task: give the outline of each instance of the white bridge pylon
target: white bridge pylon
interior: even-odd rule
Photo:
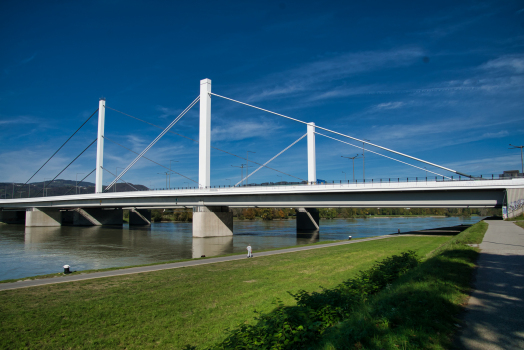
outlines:
[[[176,124],[196,103],[200,100],[199,123],[199,176],[198,180],[199,188],[211,188],[211,96],[215,96],[257,109],[272,114],[307,125],[307,133],[302,137],[265,163],[257,170],[246,176],[242,181],[246,179],[299,141],[307,135],[308,185],[316,184],[317,180],[316,171],[316,158],[315,133],[357,148],[361,147],[318,133],[316,129],[322,130],[365,144],[448,171],[467,177],[471,176],[446,167],[423,160],[382,146],[316,125],[312,122],[306,122],[281,114],[213,93],[211,89],[211,79],[202,79],[200,83],[200,95],[154,140],[106,187],[105,191],[109,190],[152,146]],[[96,169],[96,193],[102,193],[103,171],[103,160],[105,109],[105,99],[100,99],[99,104],[98,136]],[[376,152],[371,152],[380,156],[420,169],[416,166]],[[443,176],[432,171],[424,169],[428,172]]]

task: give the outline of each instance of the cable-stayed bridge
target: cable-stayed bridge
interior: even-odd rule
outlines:
[[[99,108],[89,119],[98,112],[98,136],[68,166],[96,142],[97,146],[95,169],[82,180],[95,172],[95,193],[90,194],[44,197],[0,199],[1,214],[5,222],[19,211],[25,211],[25,226],[58,226],[63,224],[84,225],[122,224],[122,209],[130,209],[130,224],[150,224],[150,208],[183,207],[193,207],[193,237],[232,236],[233,220],[229,207],[287,207],[297,209],[297,231],[319,231],[318,207],[444,207],[467,208],[503,208],[505,214],[511,217],[521,214],[524,202],[524,178],[489,179],[476,177],[363,140],[320,126],[213,93],[210,79],[200,81],[200,95],[179,115],[121,172],[115,178],[107,187],[103,188],[104,160],[104,144],[105,110],[109,108],[103,98],[99,102]],[[283,150],[264,163],[257,168],[232,187],[211,187],[211,149],[217,147],[211,147],[211,96],[228,100],[291,120],[306,127],[306,133]],[[158,191],[110,192],[111,188],[142,158],[148,159],[145,155],[196,103],[199,103],[199,159],[198,180],[188,179],[195,183],[192,188]],[[371,153],[434,174],[436,178],[422,178],[415,181],[388,180],[384,181],[321,183],[317,182],[315,135],[325,137],[358,148],[364,148],[351,143],[356,142],[368,145],[384,152],[365,149]],[[268,164],[304,138],[307,138],[307,158],[308,178],[303,185],[277,186],[240,186],[261,169],[270,168]],[[430,170],[411,163],[431,166]]]

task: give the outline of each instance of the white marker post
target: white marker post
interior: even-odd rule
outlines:
[[[308,161],[308,184],[313,185],[311,184],[316,184],[317,180],[316,171],[316,158],[315,135],[315,123],[312,122],[307,124],[307,139]]]
[[[104,141],[104,136],[105,114],[105,99],[101,98],[99,101],[98,120],[98,128],[97,145],[96,170],[95,193],[102,193],[103,189],[103,163]]]
[[[211,90],[211,79],[204,79],[200,81],[200,114],[199,137],[199,184],[200,188],[206,188],[210,187],[210,163],[211,141],[211,98],[210,94]]]

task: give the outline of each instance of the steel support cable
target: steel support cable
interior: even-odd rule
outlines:
[[[197,184],[198,184],[198,182],[184,175],[166,167],[155,161],[147,157],[143,156],[142,158],[143,158],[152,162],[164,168],[165,169],[170,171],[187,179]],[[104,139],[110,141],[123,148],[133,153],[138,154],[138,153],[120,144],[115,141],[108,138],[104,136]]]
[[[131,184],[122,179],[119,180],[130,186],[136,191],[138,191],[138,189],[137,189]],[[114,176],[116,177],[116,175],[112,173],[112,172],[107,169],[106,170],[103,166],[102,169]]]
[[[356,138],[316,125],[313,127],[329,132],[367,144],[399,155],[421,162],[455,173],[459,175],[470,177],[471,176],[446,167],[441,166],[406,154],[381,146],[371,143],[367,141]],[[308,123],[291,117],[268,110],[236,100],[223,96],[210,92],[209,94],[244,105],[279,116],[285,118],[304,124],[308,125]]]
[[[94,169],[87,175],[82,179],[80,180],[80,184],[81,183],[94,172],[95,172],[96,168]],[[72,189],[71,187],[64,195],[67,195]]]
[[[109,190],[136,162],[152,147],[159,141],[161,137],[163,137],[189,110],[199,101],[200,97],[199,95],[183,112],[168,125],[168,127],[163,130],[137,157],[122,171],[120,175],[117,176],[104,191],[104,192]]]
[[[236,184],[235,183],[235,187],[237,186],[244,181],[254,174],[266,165],[275,159],[279,156],[297,143],[305,137],[307,136],[307,133],[306,133],[283,150],[269,160],[265,163],[250,174],[246,176],[246,177]]]
[[[26,184],[40,171],[63,147],[82,127],[98,112],[98,107],[93,114],[73,133],[59,148],[40,168],[32,175],[30,179],[28,179],[24,185]]]
[[[91,142],[92,143],[88,146],[74,159],[58,174],[46,185],[49,185],[59,176],[74,162],[89,148],[97,141],[97,138],[96,138]],[[44,192],[47,186],[44,186],[43,191]]]
[[[369,152],[401,163],[407,165],[411,166],[418,169],[425,171],[450,179],[450,177],[434,172],[430,170],[413,165],[399,160],[379,153],[371,150],[366,150]],[[358,148],[362,148],[361,147],[329,136],[316,132],[314,133],[330,139]]]
[[[105,107],[114,111],[122,114],[129,117],[142,122],[160,129],[162,129],[162,127],[133,116],[107,106]],[[233,156],[243,160],[248,160],[245,158],[213,146],[210,147],[212,148],[219,151]],[[265,166],[269,169],[283,174],[287,176],[293,177],[302,181],[306,181],[303,179],[295,176],[281,171],[280,170]],[[194,139],[170,130],[169,133],[171,133],[182,137],[195,142],[199,144],[199,140]],[[262,165],[261,164],[254,161],[249,161],[258,165]]]

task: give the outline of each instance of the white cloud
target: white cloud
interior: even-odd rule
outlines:
[[[512,73],[518,73],[516,74],[524,73],[524,55],[506,55],[487,62],[481,66],[482,69],[491,70],[504,71]]]

